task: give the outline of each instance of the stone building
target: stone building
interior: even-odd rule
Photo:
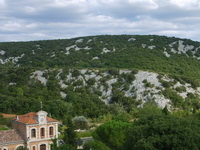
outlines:
[[[40,111],[36,113],[35,112],[31,112],[23,115],[20,115],[16,116],[16,118],[12,120],[12,123],[13,129],[11,130],[0,131],[0,150],[16,150],[20,149],[24,147],[30,150],[50,150],[50,145],[52,142],[52,138],[58,138],[58,121],[52,118],[48,117],[47,116],[47,112],[43,111]]]

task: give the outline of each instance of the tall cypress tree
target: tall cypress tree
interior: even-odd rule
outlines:
[[[73,123],[72,124],[72,120],[71,117],[67,117],[65,121],[63,122],[67,127],[68,128],[64,130],[64,135],[63,140],[66,144],[73,145],[71,146],[77,147],[77,136],[75,130],[74,132],[75,128],[75,127]]]

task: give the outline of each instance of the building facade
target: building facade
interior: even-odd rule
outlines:
[[[47,112],[43,111],[40,111],[36,113],[35,112],[31,112],[23,115],[16,116],[16,118],[12,120],[12,122],[13,130],[0,131],[0,150],[17,150],[21,148],[22,147],[24,147],[30,150],[50,150],[50,145],[52,142],[52,138],[58,138],[58,121],[52,118],[48,117],[47,116]]]

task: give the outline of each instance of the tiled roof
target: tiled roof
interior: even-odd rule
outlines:
[[[37,116],[37,113],[33,112],[28,113],[23,115],[18,115],[14,120],[21,123],[26,124],[37,124],[38,123],[37,118],[38,114]],[[56,122],[58,121],[52,118],[48,117],[47,117],[47,122]]]
[[[20,135],[16,130],[7,130],[3,131],[0,131],[0,145],[9,144],[10,143],[23,142],[24,141],[22,137]]]
[[[33,112],[28,113],[23,115],[18,115],[16,119],[17,122],[20,122],[26,124],[34,124],[38,123],[35,117],[37,116],[37,113]]]
[[[52,118],[48,117],[47,116],[47,121],[50,122],[58,122],[58,121]]]

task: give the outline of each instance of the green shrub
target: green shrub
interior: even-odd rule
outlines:
[[[91,86],[95,84],[96,81],[95,78],[91,78],[87,81],[88,85],[90,85]]]
[[[82,74],[81,73],[79,70],[75,69],[72,71],[72,75],[73,77],[77,77]]]
[[[169,80],[169,82],[162,80],[161,81],[162,86],[166,88],[170,88],[173,84],[173,82],[170,82]]]
[[[99,141],[95,140],[90,140],[86,142],[86,144],[85,142],[83,146],[83,150],[112,150],[103,143]]]
[[[119,70],[117,69],[110,69],[109,68],[108,73],[113,76],[118,76],[119,74]]]
[[[180,87],[176,87],[175,90],[180,93],[182,92],[186,92],[186,87],[184,86],[178,86]]]
[[[168,89],[165,89],[162,93],[165,97],[166,98],[171,100],[175,107],[181,107],[181,105],[184,101],[184,99],[179,95],[171,89],[170,88],[166,88]]]

